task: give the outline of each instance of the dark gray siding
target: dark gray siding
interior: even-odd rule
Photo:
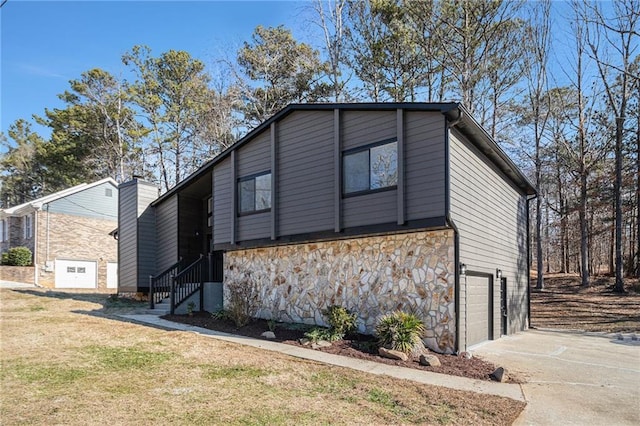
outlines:
[[[117,220],[118,204],[118,188],[108,181],[99,185],[81,191],[51,202],[48,205],[49,212],[110,220]],[[110,190],[111,196],[106,196],[106,190]]]
[[[215,244],[230,242],[231,231],[232,197],[231,166],[231,162],[229,157],[214,166],[213,177],[213,238]]]
[[[276,199],[279,204],[278,227],[280,235],[293,235],[317,231],[332,230],[334,223],[334,167],[333,144],[333,111],[297,111],[288,116],[278,124],[278,175],[279,185]]]
[[[396,137],[396,110],[390,111],[345,111],[341,113],[342,150],[345,150],[361,146]]]
[[[148,288],[149,275],[155,275],[156,269],[156,226],[155,209],[149,205],[158,197],[158,190],[154,185],[146,184],[139,184],[137,196],[138,203],[138,288]]]
[[[246,176],[269,171],[271,167],[271,156],[270,131],[268,128],[248,144],[238,149],[236,157],[237,159],[237,178],[240,179]],[[242,241],[269,237],[271,229],[271,212],[262,212],[264,213],[253,214],[237,217],[238,240]]]
[[[397,220],[397,190],[390,190],[381,192],[367,194],[350,197],[343,199],[343,223],[345,228],[393,222]]]
[[[118,226],[118,271],[119,279],[118,288],[119,292],[137,292],[137,186],[132,182],[119,186],[119,195],[120,201],[119,205]]]
[[[405,116],[405,187],[406,219],[411,220],[435,217],[443,217],[445,213],[445,196],[446,192],[445,175],[446,166],[445,145],[446,120],[442,114],[435,112],[422,112],[406,111]]]
[[[270,168],[270,133],[268,128],[249,143],[241,147],[237,151],[237,177],[240,178],[257,173],[268,171]]]
[[[513,332],[527,328],[527,295],[526,204],[526,198],[510,184],[506,177],[461,135],[454,131],[450,135],[450,203],[451,215],[459,230],[460,236],[460,262],[466,264],[469,271],[495,275],[496,269],[501,269],[507,279],[508,289],[509,331]],[[499,280],[494,279],[493,296],[493,336],[500,336],[500,289]],[[460,313],[461,331],[465,325],[465,283],[463,278],[460,285]],[[465,342],[461,341],[462,349]]]
[[[158,246],[157,259],[156,274],[161,273],[176,262],[178,258],[178,195],[173,196],[156,206],[157,248]]]

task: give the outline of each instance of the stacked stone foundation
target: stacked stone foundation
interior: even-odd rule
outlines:
[[[340,305],[357,314],[359,332],[373,334],[377,320],[383,315],[398,310],[414,312],[422,318],[428,331],[424,340],[429,349],[442,353],[453,353],[455,349],[455,285],[454,236],[451,230],[389,235],[232,251],[225,253],[225,297],[229,296],[226,286],[233,282],[240,282],[248,276],[257,283],[260,303],[258,317],[282,321],[326,325],[321,311],[331,305]]]

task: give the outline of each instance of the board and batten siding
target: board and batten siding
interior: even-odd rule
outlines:
[[[278,223],[279,235],[293,235],[319,231],[333,230],[334,224],[334,144],[333,121],[334,115],[332,111],[296,111],[282,120],[277,126],[278,184],[276,199],[278,206]]]
[[[160,273],[176,263],[179,257],[178,252],[178,196],[174,195],[156,206],[157,248],[158,246],[157,259],[156,274]]]
[[[446,185],[445,181],[446,165],[445,143],[446,123],[445,117],[440,112],[428,112],[406,111],[404,119],[405,171],[405,186],[406,220],[412,220],[445,216]]]
[[[214,244],[226,243],[230,242],[232,221],[231,223],[232,195],[233,188],[231,180],[231,162],[229,156],[215,165],[213,172],[213,236]]]
[[[236,153],[237,171],[237,178],[241,179],[245,177],[269,171],[271,167],[271,159],[270,130],[268,129],[258,135],[249,143],[239,148]],[[267,238],[270,236],[271,226],[271,212],[264,212],[255,214],[243,215],[237,217],[237,237],[239,241]]]
[[[526,196],[510,183],[509,179],[464,137],[454,130],[449,134],[450,154],[450,214],[459,231],[459,262],[467,265],[467,270],[493,276],[493,336],[500,337],[500,283],[495,277],[496,269],[500,269],[507,280],[508,328],[510,333],[527,328],[527,280],[526,217]],[[465,326],[465,285],[463,277],[460,284],[460,325],[462,331]],[[466,342],[460,341],[461,347],[465,347]]]
[[[86,189],[53,201],[47,204],[49,213],[58,213],[76,216],[95,218],[116,221],[118,216],[118,188],[108,181],[103,183]]]

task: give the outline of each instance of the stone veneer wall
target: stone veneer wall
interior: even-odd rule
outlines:
[[[332,304],[340,305],[358,314],[358,325],[361,332],[372,334],[377,320],[381,315],[398,310],[414,311],[422,317],[427,329],[425,343],[430,349],[444,353],[453,353],[455,349],[455,311],[454,240],[452,230],[421,232],[244,250],[230,251],[224,255],[225,283],[243,279],[248,273],[259,285],[261,305],[259,316],[283,321],[325,325],[321,311]]]

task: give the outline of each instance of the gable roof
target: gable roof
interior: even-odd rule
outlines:
[[[537,192],[528,179],[490,136],[471,115],[463,105],[457,102],[425,103],[418,103],[404,102],[402,103],[320,103],[290,104],[259,125],[218,155],[204,164],[197,170],[156,199],[152,204],[154,206],[160,203],[210,171],[213,166],[227,157],[234,150],[249,142],[257,135],[266,129],[274,122],[279,121],[295,111],[328,111],[337,109],[345,111],[377,111],[402,109],[406,110],[440,112],[449,120],[451,127],[456,127],[464,134],[503,172],[527,195],[532,195]]]
[[[5,209],[0,209],[0,213],[3,213],[8,216],[21,214],[31,209],[37,210],[46,204],[69,196],[105,183],[111,183],[117,190],[118,184],[114,179],[109,177],[89,184],[84,183],[57,192],[16,206]]]

